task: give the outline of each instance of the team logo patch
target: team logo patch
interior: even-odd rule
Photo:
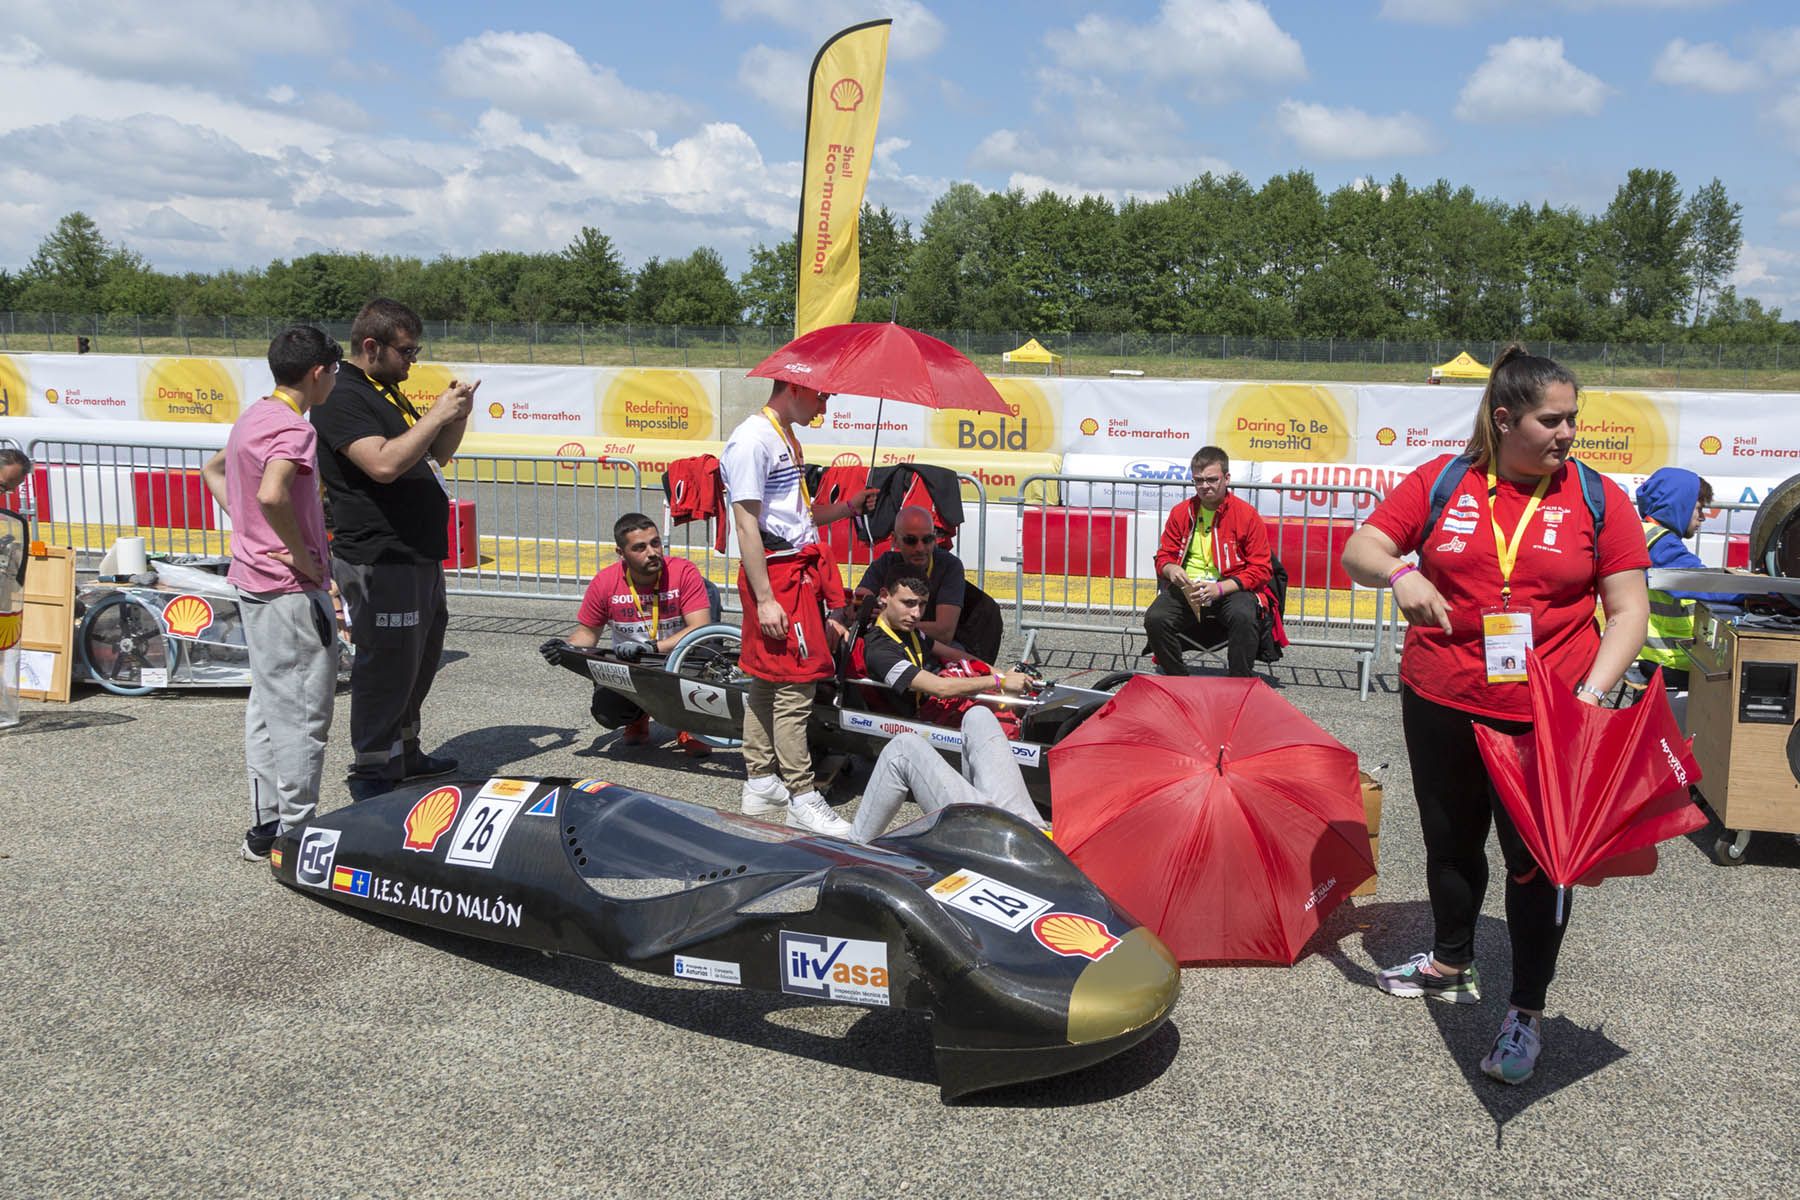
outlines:
[[[497,778],[489,781],[481,790],[480,795],[507,798],[526,796],[535,785],[535,781],[505,778]]]
[[[452,786],[438,788],[421,797],[410,810],[404,822],[406,837],[403,844],[405,849],[425,853],[434,851],[439,840],[456,818],[462,798],[460,789]]]
[[[1038,942],[1055,953],[1069,957],[1082,957],[1096,962],[1116,948],[1120,940],[1109,932],[1105,925],[1089,916],[1055,911],[1040,917],[1032,925],[1032,933]]]
[[[597,793],[611,785],[606,781],[594,777],[577,781],[571,785],[574,790],[586,793]]]
[[[1452,536],[1449,541],[1438,544],[1434,549],[1436,553],[1450,553],[1461,554],[1469,544],[1463,540],[1461,536]]]
[[[345,893],[365,898],[369,897],[371,886],[371,873],[367,870],[338,866],[333,868],[330,887],[332,891]]]
[[[296,864],[296,881],[303,886],[325,889],[330,880],[340,833],[337,829],[309,829],[302,836]]]
[[[170,602],[163,610],[163,621],[170,635],[189,638],[196,637],[213,623],[214,611],[210,603],[201,597],[194,595],[183,595]]]
[[[886,943],[793,932],[780,931],[780,950],[782,965],[782,990],[787,993],[885,1007],[889,1005],[889,980]]]
[[[525,810],[527,815],[552,816],[556,815],[556,804],[560,789],[554,789]]]

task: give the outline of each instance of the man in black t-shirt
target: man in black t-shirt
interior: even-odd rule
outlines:
[[[332,524],[332,572],[345,599],[355,652],[352,672],[350,725],[354,756],[348,786],[354,800],[382,793],[406,780],[448,775],[457,761],[424,754],[419,743],[420,710],[439,666],[447,618],[442,560],[448,555],[448,490],[440,471],[463,439],[478,382],[455,382],[421,414],[399,388],[419,355],[422,323],[412,310],[394,300],[376,299],[363,308],[352,324],[349,350],[328,403],[313,411],[320,475],[326,489]]]
[[[931,511],[916,505],[902,508],[895,518],[891,549],[870,563],[856,590],[856,601],[878,593],[896,579],[912,577],[923,579],[929,588],[919,623],[919,632],[940,642],[948,642],[986,660],[997,656],[1004,629],[998,607],[985,593],[967,582],[965,568],[956,554],[937,545],[937,531]]]
[[[880,610],[875,623],[862,639],[863,659],[867,675],[892,692],[894,703],[910,716],[917,711],[917,695],[953,698],[998,691],[1018,695],[1029,683],[1023,672],[984,674],[968,677],[948,677],[937,674],[940,664],[971,660],[974,656],[952,645],[919,634],[919,625],[927,591],[927,583],[916,577],[904,577],[893,581],[879,593]]]

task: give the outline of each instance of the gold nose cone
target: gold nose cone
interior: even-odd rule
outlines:
[[[1171,953],[1150,930],[1140,927],[1129,932],[1112,951],[1083,970],[1072,990],[1069,1006],[1068,1039],[1071,1044],[1095,1043],[1120,1036],[1164,1018],[1180,991],[1180,970]]]

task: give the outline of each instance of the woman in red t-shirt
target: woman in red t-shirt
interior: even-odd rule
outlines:
[[[1347,572],[1363,586],[1389,586],[1410,624],[1401,665],[1403,724],[1427,857],[1427,882],[1435,926],[1435,948],[1379,973],[1377,985],[1392,995],[1474,1003],[1480,999],[1472,943],[1488,877],[1486,845],[1490,824],[1497,827],[1507,871],[1506,905],[1514,978],[1507,1014],[1482,1070],[1504,1083],[1519,1084],[1531,1075],[1541,1048],[1541,1016],[1565,927],[1556,920],[1556,890],[1544,876],[1494,793],[1473,734],[1477,722],[1513,735],[1529,729],[1530,706],[1522,665],[1529,648],[1585,703],[1595,704],[1614,686],[1643,644],[1647,624],[1646,547],[1632,502],[1616,484],[1603,480],[1604,517],[1597,531],[1570,453],[1575,435],[1579,385],[1566,367],[1513,345],[1499,355],[1483,395],[1466,453],[1470,463],[1435,524],[1427,529],[1430,491],[1453,457],[1428,462],[1397,486],[1349,540],[1342,559]],[[1593,619],[1597,599],[1606,611],[1604,631]],[[1401,557],[1417,551],[1417,568]]]

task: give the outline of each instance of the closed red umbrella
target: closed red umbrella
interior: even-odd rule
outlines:
[[[1292,963],[1328,913],[1374,871],[1355,755],[1260,680],[1139,675],[1049,754],[1056,842],[1111,898],[1160,937],[1182,963],[1247,960]]]
[[[1477,725],[1477,741],[1500,799],[1546,877],[1559,888],[1558,919],[1561,915],[1561,891],[1576,883],[1593,885],[1610,876],[1649,874],[1657,864],[1656,843],[1703,827],[1707,819],[1690,798],[1690,786],[1701,777],[1699,767],[1670,707],[1658,671],[1639,704],[1619,711],[1582,704],[1533,651],[1527,658],[1533,729],[1515,737]]]

